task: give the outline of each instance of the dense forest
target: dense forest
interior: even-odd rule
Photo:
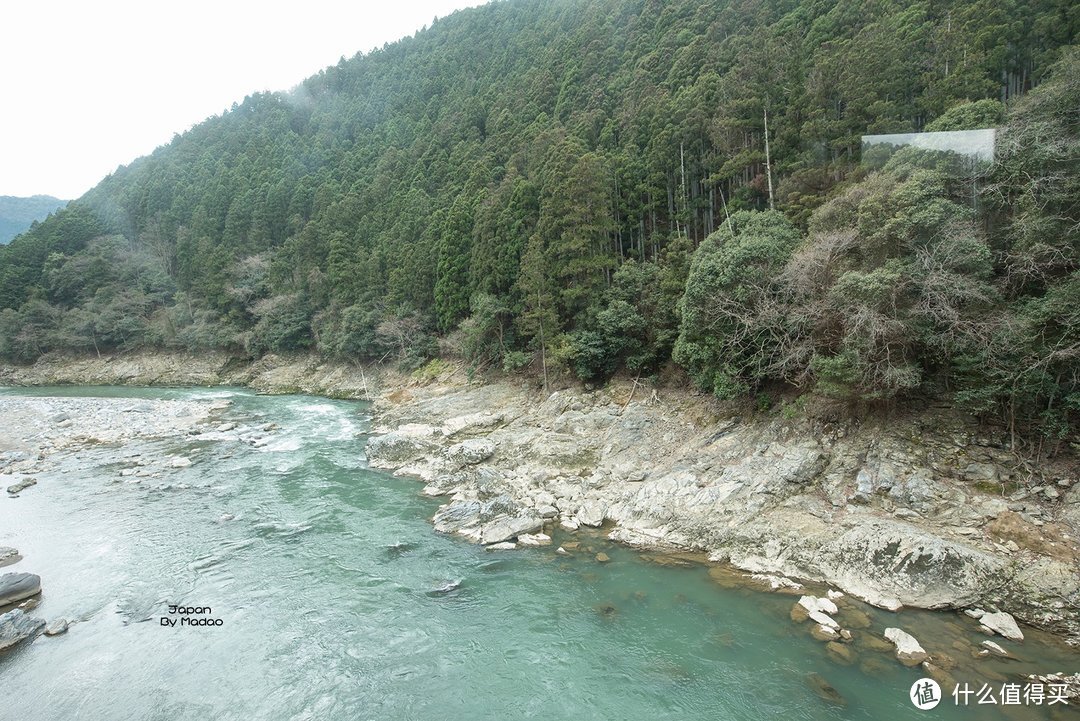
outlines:
[[[0,356],[24,363],[57,349],[95,353],[149,347],[226,350],[247,356],[306,349],[337,358],[392,361],[414,368],[442,352],[454,352],[478,367],[566,374],[595,383],[621,370],[646,377],[677,367],[710,393],[764,403],[785,387],[861,404],[942,395],[966,410],[1060,440],[1073,432],[1080,413],[1080,56],[1075,46],[1080,7],[1070,0],[669,0],[506,0],[439,19],[416,35],[325,69],[288,93],[256,94],[109,176],[90,192],[0,250]],[[861,134],[1000,127],[995,163],[973,175],[946,154],[906,149],[872,173],[861,164]]]

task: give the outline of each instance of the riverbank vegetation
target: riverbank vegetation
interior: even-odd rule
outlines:
[[[448,345],[480,367],[568,374],[595,383],[622,369],[647,377],[674,363],[702,388],[729,399],[784,385],[856,403],[886,403],[933,393],[967,410],[1062,439],[1074,434],[1080,408],[1080,57],[1074,47],[1080,14],[1070,2],[755,2],[511,0],[453,14],[414,36],[327,68],[288,93],[256,94],[104,179],[99,186],[0,250],[0,356],[23,363],[56,349],[94,353],[141,348],[221,349],[245,355],[308,349],[332,357],[420,365]],[[956,171],[954,157],[907,148],[874,173],[860,164],[860,134],[1001,126],[996,161],[979,175]]]

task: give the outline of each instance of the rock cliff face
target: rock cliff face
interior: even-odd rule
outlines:
[[[1076,636],[1080,593],[1080,485],[1075,485],[1075,468],[1061,463],[1036,482],[1017,472],[1018,460],[996,440],[980,436],[973,424],[957,416],[926,414],[870,423],[834,423],[777,417],[749,420],[708,416],[704,399],[676,391],[633,401],[628,384],[596,392],[561,391],[544,398],[508,383],[470,386],[441,385],[396,392],[376,402],[377,435],[367,449],[370,464],[423,479],[426,493],[447,499],[435,517],[436,528],[485,544],[507,541],[559,522],[566,528],[609,524],[611,538],[635,545],[699,550],[749,572],[826,582],[879,607],[963,608],[978,604],[1010,610],[1028,622]]]

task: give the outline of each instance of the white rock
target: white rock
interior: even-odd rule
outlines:
[[[1003,612],[996,613],[986,613],[979,619],[982,625],[981,629],[988,629],[988,632],[999,634],[1011,640],[1018,641],[1023,641],[1024,637],[1015,620],[1010,614]]]
[[[804,608],[808,614],[815,612],[821,612],[827,614],[834,614],[838,612],[838,608],[831,600],[808,595],[800,596],[798,604]]]
[[[560,526],[565,530],[571,531],[575,531],[579,529],[580,525],[576,518],[570,517],[564,517],[560,522]]]
[[[485,546],[486,550],[490,551],[507,550],[514,550],[517,548],[517,544],[510,542],[501,542]]]
[[[172,468],[181,468],[188,467],[192,465],[191,459],[184,457],[177,457],[172,460],[170,464]]]
[[[810,619],[816,623],[833,629],[838,632],[840,628],[840,624],[827,614],[817,610],[813,610],[808,614]]]
[[[481,531],[481,542],[486,545],[511,540],[521,535],[541,532],[543,525],[542,520],[537,517],[529,516],[501,516],[483,525]]]
[[[222,433],[234,430],[237,427],[235,423],[227,422],[220,425],[216,428],[217,432],[221,432]]]
[[[522,546],[529,546],[533,547],[538,546],[549,545],[552,541],[551,537],[543,533],[538,533],[534,534],[520,534],[517,538],[517,543]]]
[[[494,441],[486,439],[469,439],[454,445],[447,449],[447,458],[453,462],[469,465],[474,465],[482,462],[493,455],[496,447]]]
[[[823,624],[817,624],[812,630],[812,634],[816,639],[824,641],[830,641],[835,640],[840,637],[840,633],[833,627]]]
[[[792,580],[785,577],[768,574],[754,574],[750,577],[756,580],[768,584],[771,589],[775,591],[781,589],[802,590],[802,585]]]
[[[597,502],[587,502],[579,508],[576,515],[578,520],[581,524],[593,527],[598,527],[602,525],[606,509]]]
[[[844,597],[844,593],[830,589],[827,593],[827,596],[830,601],[836,601]]]
[[[448,437],[466,431],[484,430],[492,428],[506,420],[503,414],[496,415],[490,412],[480,412],[451,418],[445,421],[441,429],[443,434]]]
[[[983,609],[977,608],[971,609],[966,609],[962,612],[969,617],[975,619],[979,619],[987,613]]]
[[[930,657],[914,637],[898,628],[891,627],[886,629],[884,634],[885,638],[895,645],[897,658],[905,665],[910,666],[916,665]]]
[[[990,640],[985,640],[980,644],[982,646],[998,656],[1005,657],[1010,657],[1010,655],[1004,648]]]

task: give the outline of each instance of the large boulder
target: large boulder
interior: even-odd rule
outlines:
[[[542,530],[543,522],[539,517],[532,515],[501,517],[493,520],[484,525],[481,532],[481,543],[486,545],[508,541],[522,535],[532,534]]]
[[[369,463],[376,467],[394,467],[406,464],[433,454],[437,447],[433,439],[436,430],[429,425],[419,424],[409,424],[400,427],[396,430],[383,435],[370,438],[367,443],[366,452]]]
[[[447,437],[481,431],[488,431],[505,422],[505,414],[496,414],[488,411],[484,411],[450,418],[443,423],[442,432]]]
[[[473,465],[483,462],[493,455],[496,447],[494,442],[485,438],[464,440],[452,446],[446,450],[447,457],[451,462],[463,465]]]
[[[593,527],[598,527],[603,524],[606,510],[599,502],[591,501],[582,505],[577,511],[576,518],[581,524]]]
[[[983,632],[995,633],[1014,641],[1023,641],[1024,637],[1015,620],[1010,614],[1003,612],[996,613],[984,613],[979,619]]]
[[[791,612],[791,618],[797,622],[801,622],[807,619],[811,613],[818,612],[826,614],[836,614],[838,610],[837,606],[832,600],[808,595],[802,595]]]
[[[41,580],[38,575],[26,573],[8,573],[0,577],[0,606],[5,606],[41,593]]]
[[[891,627],[886,629],[884,634],[886,639],[893,643],[896,649],[896,657],[906,666],[915,666],[929,658],[929,654],[925,651],[914,637],[900,629]]]
[[[46,624],[44,620],[28,616],[21,609],[16,609],[0,616],[0,651],[9,648],[29,638],[35,637],[44,629]]]
[[[543,529],[543,520],[532,510],[519,505],[509,496],[504,494],[486,501],[472,500],[456,500],[440,507],[433,518],[435,529],[440,532],[456,534],[486,545],[512,540],[523,534],[531,534]]]
[[[69,623],[66,619],[60,618],[52,621],[45,627],[44,632],[46,636],[56,636],[67,632],[69,627]]]

